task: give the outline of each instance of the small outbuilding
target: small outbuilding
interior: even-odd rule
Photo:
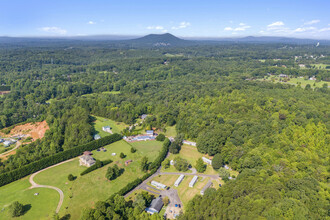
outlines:
[[[165,189],[168,187],[165,185],[155,181],[151,181],[151,185],[161,189]]]
[[[97,140],[101,138],[102,137],[98,134],[95,134],[94,136],[94,140]]]
[[[202,157],[203,162],[208,163],[206,164],[212,165],[212,160],[205,157]]]
[[[179,185],[182,181],[184,179],[184,175],[182,174],[181,174],[174,184],[174,186],[178,187]]]
[[[154,135],[154,131],[152,130],[148,130],[147,129],[146,134],[152,136]]]
[[[189,188],[190,186],[192,188],[195,184],[197,182],[198,176],[195,175],[189,184]]]
[[[213,185],[213,184],[210,180],[203,188],[200,193],[202,195],[204,195],[205,191]]]

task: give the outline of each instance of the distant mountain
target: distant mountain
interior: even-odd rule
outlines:
[[[150,34],[140,38],[129,40],[128,41],[133,44],[145,45],[152,46],[160,47],[177,46],[184,46],[188,45],[193,44],[194,41],[190,41],[181,39],[171,34],[167,33],[165,34]]]

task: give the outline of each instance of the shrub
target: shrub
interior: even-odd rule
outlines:
[[[188,161],[180,157],[177,157],[174,159],[175,163],[174,165],[175,167],[178,171],[182,171],[184,172],[188,170],[189,166],[189,165]]]
[[[170,160],[169,159],[165,159],[162,163],[162,167],[165,169],[168,169],[170,166]]]
[[[68,175],[68,180],[71,181],[72,181],[76,178],[71,174]]]
[[[24,211],[23,204],[22,204],[17,201],[16,201],[12,203],[9,208],[9,212],[12,217],[18,217],[22,215],[23,215]]]
[[[218,169],[224,165],[223,160],[221,154],[216,154],[213,159],[212,162],[212,167],[217,170]]]
[[[156,138],[157,141],[164,141],[165,139],[165,135],[163,134],[159,134]]]
[[[205,172],[206,168],[206,166],[203,161],[202,158],[200,158],[196,161],[196,165],[195,167],[197,171],[197,172],[201,173]]]
[[[126,156],[122,151],[120,154],[120,158],[122,159],[126,157]]]
[[[131,153],[134,153],[138,150],[135,149],[137,148],[131,147],[131,151],[130,149]]]

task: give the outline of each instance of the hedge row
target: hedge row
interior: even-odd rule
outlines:
[[[150,166],[151,169],[149,173],[145,174],[142,178],[138,178],[133,181],[129,183],[118,192],[110,196],[111,197],[107,200],[109,201],[113,200],[114,196],[117,195],[117,194],[122,196],[126,194],[132,190],[144,181],[155,173],[156,173],[161,164],[166,157],[169,149],[170,142],[165,140],[161,151],[156,159]]]
[[[104,146],[120,140],[123,138],[120,134],[114,134],[109,136],[96,140],[90,142],[86,144],[78,146],[62,152],[49,156],[37,161],[31,163],[22,167],[0,175],[0,186],[2,186],[22,178],[35,172],[43,169],[66,160],[76,157],[80,155],[85,151],[91,151]]]
[[[106,165],[113,162],[111,159],[108,160],[101,161],[97,160],[95,164],[89,167],[80,174],[82,176],[93,171]]]

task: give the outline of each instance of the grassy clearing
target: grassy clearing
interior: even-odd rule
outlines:
[[[98,134],[102,137],[104,137],[110,135],[110,133],[106,132],[105,133],[102,129],[103,126],[110,126],[113,133],[121,133],[122,130],[128,126],[124,123],[120,122],[116,122],[112,120],[101,117],[96,116],[92,116],[96,119],[92,124],[93,125],[96,132]]]
[[[166,129],[165,136],[170,137],[176,137],[177,133],[176,130],[176,126],[175,125],[173,126],[167,126]]]
[[[185,159],[194,167],[196,163],[197,159],[198,159],[204,156],[208,158],[208,156],[197,151],[197,148],[193,146],[183,144],[182,146],[179,154],[170,154],[169,159],[172,160],[176,157],[178,156],[184,159]],[[218,173],[214,170],[213,169],[211,165],[207,165],[207,168],[205,172],[204,173],[206,174],[210,174],[214,175]],[[162,168],[162,171],[167,172],[177,172],[177,170],[173,167],[175,166],[171,166],[171,167],[165,170],[166,169]]]
[[[330,66],[330,64],[311,64],[311,66],[316,68],[317,69],[326,69],[327,66]],[[330,70],[329,68],[328,70]]]
[[[4,186],[0,187],[0,219],[24,219],[28,220],[43,219],[50,219],[55,211],[59,200],[59,194],[55,190],[43,188],[39,188],[29,189],[30,185],[31,186],[28,180],[28,176],[26,178],[16,181]],[[24,215],[18,218],[10,218],[8,211],[8,207],[13,201],[18,201],[24,205],[28,209]],[[34,193],[39,193],[39,195],[35,196]]]
[[[299,83],[303,89],[307,84],[310,84],[312,88],[316,88],[316,87],[320,88],[322,87],[324,83],[326,83],[330,84],[329,82],[323,81],[316,81],[303,78],[290,78],[290,80],[286,82],[281,82],[279,77],[273,76],[267,76],[260,80],[262,81],[266,81],[276,83],[280,83],[289,84],[297,86]]]
[[[72,161],[47,170],[39,174],[35,178],[35,182],[40,184],[51,185],[58,187],[63,190],[65,197],[63,205],[60,211],[60,216],[71,214],[71,219],[79,219],[83,209],[89,207],[93,207],[95,203],[100,200],[104,200],[114,193],[118,191],[128,183],[139,177],[143,176],[144,173],[141,172],[139,168],[140,161],[143,156],[147,156],[151,162],[156,156],[157,156],[163,143],[154,141],[150,142],[139,142],[128,144],[123,140],[106,146],[107,151],[103,152],[93,151],[93,158],[103,160],[111,158],[114,162],[108,165],[83,176],[80,176],[80,173],[87,168],[79,166],[79,162],[78,158]],[[125,170],[123,174],[115,180],[110,181],[105,178],[106,171],[109,166],[113,166],[116,163],[120,168],[124,168]],[[68,174],[72,174],[78,178],[75,181],[71,182],[67,180]],[[134,146],[138,150],[134,154],[130,153],[131,146]],[[121,151],[127,156],[123,159],[119,159],[119,155]],[[127,166],[124,165],[124,162],[130,159],[134,161]],[[111,156],[111,153],[116,153],[116,156]]]

